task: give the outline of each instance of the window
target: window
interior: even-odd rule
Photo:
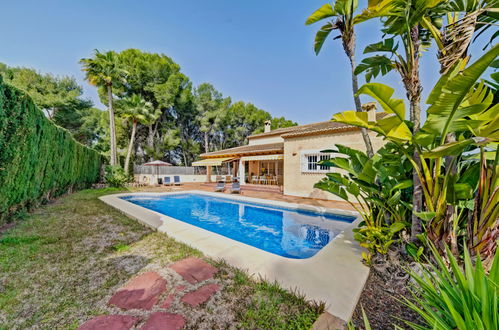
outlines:
[[[330,159],[331,155],[327,153],[313,152],[307,152],[303,153],[302,160],[302,172],[317,173],[325,173],[331,171],[329,167],[323,165],[319,165],[318,162],[325,160]]]

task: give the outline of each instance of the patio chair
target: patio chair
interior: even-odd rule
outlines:
[[[225,182],[221,181],[219,181],[216,186],[215,188],[215,192],[224,192],[225,188]]]
[[[169,176],[165,176],[167,177],[164,177],[163,184],[166,185],[170,185],[172,184],[171,179]]]
[[[265,176],[260,176],[259,180],[260,184],[267,184],[267,180]]]
[[[174,176],[174,184],[177,185],[181,185],[180,176]]]
[[[240,193],[241,191],[240,183],[238,182],[233,182],[231,186],[230,192],[233,193]]]
[[[223,181],[222,176],[221,175],[217,175],[215,180],[216,182]]]
[[[227,175],[226,177],[225,175],[225,182],[231,182],[232,180],[232,176],[231,175]]]
[[[259,180],[258,176],[252,176],[252,178],[251,183],[253,184],[257,184]]]
[[[276,176],[268,176],[268,178],[267,179],[269,184],[272,185],[277,185],[277,180]]]

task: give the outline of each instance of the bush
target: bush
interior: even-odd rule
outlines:
[[[433,245],[430,245],[437,267],[431,264],[423,269],[422,275],[411,270],[410,274],[416,283],[413,291],[415,302],[406,300],[406,304],[420,315],[427,322],[427,327],[417,326],[407,322],[413,329],[499,329],[498,303],[499,289],[499,254],[496,252],[489,274],[486,273],[479,256],[476,259],[476,265],[473,265],[468,250],[464,248],[464,269],[460,268],[456,259],[447,247],[446,251],[448,256],[449,267]]]
[[[111,166],[107,165],[106,168],[105,181],[112,187],[123,187],[126,183],[130,181],[130,177],[127,174],[124,169],[119,166]]]
[[[4,84],[0,75],[0,224],[4,223],[15,212],[35,206],[40,202],[74,189],[86,187],[99,179],[99,173],[103,157],[97,152],[84,146],[76,141],[68,131],[55,125],[49,120],[43,114],[26,94],[11,86]]]

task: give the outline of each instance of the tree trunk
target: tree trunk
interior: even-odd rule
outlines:
[[[446,230],[444,231],[450,235],[446,242],[450,247],[452,253],[457,257],[459,252],[458,253],[457,230],[454,225],[456,213],[456,207],[448,202],[446,209],[445,222]],[[451,173],[451,175],[455,175],[457,172],[457,166],[455,161],[455,156],[444,156],[445,165],[445,169],[446,173]],[[448,133],[446,136],[445,143],[455,142],[456,138],[455,133]]]
[[[411,242],[418,242],[417,234],[418,235],[422,233],[422,220],[415,213],[422,212],[423,208],[423,191],[421,182],[416,170],[413,170],[413,206],[411,222]],[[419,131],[420,119],[420,100],[421,94],[417,95],[412,95],[410,99],[410,105],[411,121],[414,123],[413,134],[415,134]],[[419,153],[415,148],[414,152],[413,157],[417,167],[420,169],[422,168],[421,163],[421,159]]]
[[[204,139],[205,149],[205,153],[208,153],[209,151],[209,147],[208,132],[204,132]]]
[[[132,151],[133,147],[134,140],[136,132],[137,122],[138,121],[134,119],[133,121],[132,130],[131,136],[128,148],[125,162],[125,166],[124,168],[126,173],[130,172],[129,171],[129,165]]]
[[[152,124],[148,126],[148,132],[147,143],[148,147],[152,149],[153,148],[154,136],[153,126]]]
[[[349,59],[351,64],[352,86],[353,93],[356,110],[358,112],[363,112],[362,106],[360,98],[357,94],[358,90],[358,82],[357,77],[354,72],[356,67],[355,59],[354,59],[353,53],[349,57]],[[366,152],[369,158],[372,158],[374,155],[372,144],[366,128],[361,128],[361,132],[366,148]]]
[[[406,84],[405,84],[409,98],[410,104],[410,111],[411,121],[413,124],[413,134],[416,134],[420,128],[420,118],[421,110],[420,105],[422,89],[419,73],[419,56],[420,43],[419,28],[417,25],[411,29],[410,38],[411,38],[412,48],[414,52],[412,60],[412,68]],[[415,213],[423,211],[423,191],[421,182],[415,170],[413,170],[413,206],[411,222],[411,242],[417,242],[417,235],[422,234],[422,221]],[[414,150],[414,160],[419,169],[421,169],[421,159],[417,150]]]
[[[108,99],[108,107],[110,122],[110,162],[111,166],[115,166],[118,165],[117,160],[116,134],[115,131],[115,122],[113,104],[112,87],[111,85],[107,85]]]

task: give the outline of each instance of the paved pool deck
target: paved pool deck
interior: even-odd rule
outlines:
[[[328,208],[354,211],[355,209],[348,203],[344,201],[339,201],[310,198],[285,195],[272,191],[263,191],[245,190],[243,185],[243,190],[240,195],[243,196],[269,200],[308,205]],[[186,183],[176,186],[149,186],[137,188],[130,188],[134,191],[143,192],[170,192],[196,190],[210,192],[214,192],[214,186],[201,183]],[[216,194],[235,195],[237,194],[231,194],[229,190],[230,185],[227,185],[227,190],[223,193],[218,193]]]
[[[261,277],[271,281],[277,281],[283,287],[300,292],[311,300],[326,302],[326,311],[343,320],[348,321],[351,317],[369,274],[369,269],[361,261],[361,254],[362,250],[353,237],[353,230],[361,219],[356,212],[342,208],[333,208],[322,205],[331,205],[330,201],[299,199],[300,203],[288,203],[288,196],[276,196],[272,199],[267,196],[262,196],[262,192],[254,192],[264,198],[256,198],[245,195],[227,195],[199,190],[188,190],[194,192],[214,196],[232,198],[236,200],[255,202],[284,207],[355,216],[356,220],[315,255],[307,259],[290,259],[273,254],[178,220],[128,202],[119,197],[130,195],[164,195],[181,193],[186,190],[186,186],[173,192],[160,192],[158,188],[151,192],[139,192],[109,195],[100,197],[101,200],[146,225],[165,233],[178,241],[191,246],[201,251],[206,255],[215,259],[223,259],[233,266],[248,270],[251,275],[257,279]]]

